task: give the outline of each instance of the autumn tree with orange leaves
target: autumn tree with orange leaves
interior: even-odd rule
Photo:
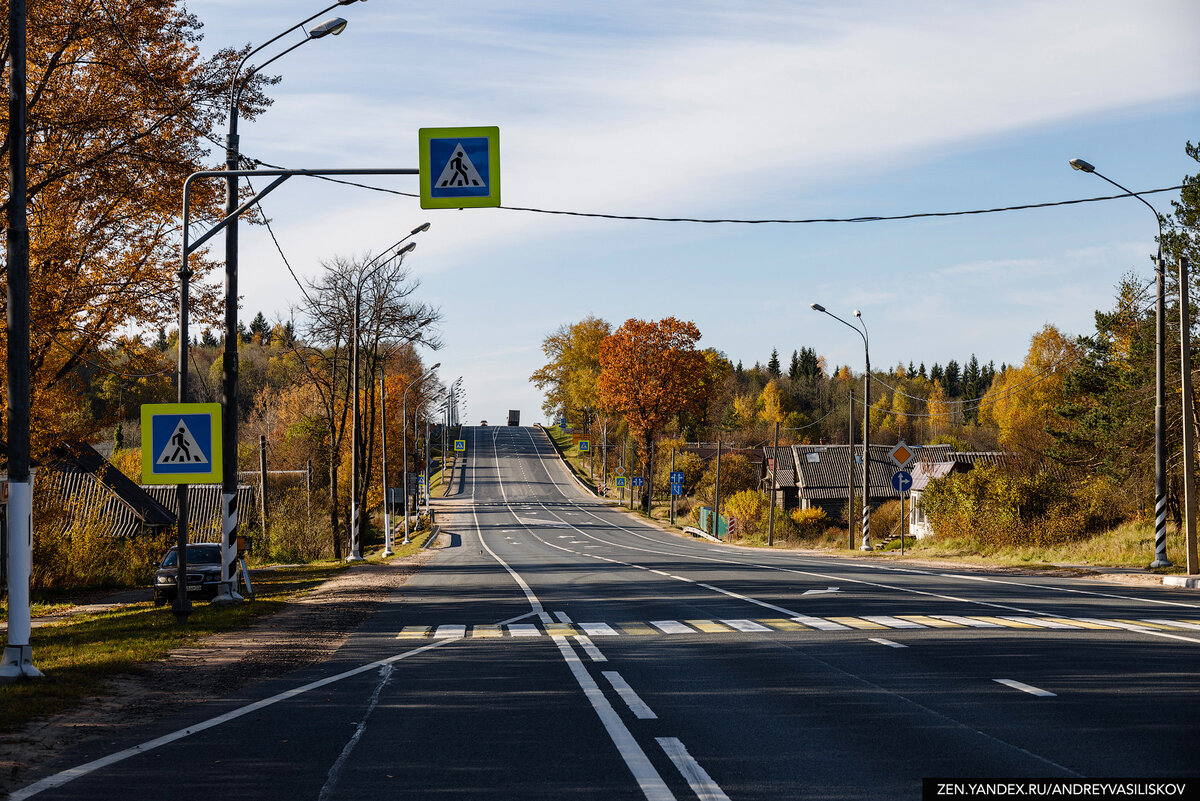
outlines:
[[[603,405],[623,415],[629,430],[642,439],[644,458],[649,459],[654,438],[673,417],[694,407],[702,397],[706,363],[704,355],[694,347],[701,335],[694,323],[669,317],[656,322],[630,319],[601,343],[599,351],[600,373],[597,383],[597,391]],[[653,465],[645,464],[646,475],[650,475]],[[648,509],[649,496],[643,502]]]
[[[214,165],[209,146],[220,147],[230,76],[243,51],[224,50],[204,59],[197,49],[201,24],[179,0],[41,0],[28,7],[27,61],[28,221],[30,235],[32,432],[35,454],[65,436],[85,438],[116,419],[96,419],[81,402],[89,368],[131,377],[167,372],[157,349],[141,347],[127,332],[169,325],[176,315],[182,181],[191,173]],[[215,288],[200,281],[214,262],[194,254],[193,314],[217,320],[222,299]],[[223,184],[211,180],[198,185],[192,196],[194,221],[214,218],[221,213]],[[261,90],[272,78],[256,78],[243,96],[242,117],[253,118],[269,103]],[[0,193],[5,207],[9,201],[7,139],[0,151]],[[0,52],[6,68],[12,51],[6,30],[0,32]],[[8,130],[8,108],[0,108],[0,125]],[[0,14],[7,18],[8,2],[0,0]]]

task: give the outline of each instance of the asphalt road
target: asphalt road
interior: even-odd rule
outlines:
[[[453,540],[327,662],[193,709],[137,739],[74,755],[78,766],[17,792],[12,798],[463,799],[917,799],[925,777],[1182,777],[1200,774],[1200,596],[1185,590],[1124,587],[1083,580],[989,576],[731,547],[669,535],[584,494],[537,428],[467,428],[467,460],[441,517]]]

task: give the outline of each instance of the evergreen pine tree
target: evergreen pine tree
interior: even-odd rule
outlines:
[[[767,366],[767,371],[771,377],[779,377],[781,373],[780,363],[777,349],[773,348],[770,359]]]

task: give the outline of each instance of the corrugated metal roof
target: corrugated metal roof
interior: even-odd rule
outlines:
[[[221,526],[222,488],[220,484],[204,484],[200,485],[189,485],[188,498],[188,516],[189,542],[221,542]],[[248,485],[238,485],[238,519],[244,527],[246,520],[258,520],[254,513],[256,505],[255,487]],[[145,485],[141,487],[174,515],[177,511],[175,486],[171,485]]]
[[[777,450],[772,447],[766,447],[762,450],[767,459],[773,459],[773,470],[768,469],[766,479],[770,481],[772,471],[775,475],[775,484],[777,489],[792,488],[797,486],[793,453],[791,447],[780,446]]]

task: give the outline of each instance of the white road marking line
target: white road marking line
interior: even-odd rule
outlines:
[[[450,638],[460,638],[465,637],[466,629],[466,625],[443,625],[438,627],[433,636],[435,639]]]
[[[873,637],[868,639],[873,642],[893,648],[906,648],[906,645],[882,638],[875,638]]]
[[[890,628],[903,629],[920,629],[926,627],[918,623],[884,615],[874,616],[863,615],[862,619],[880,624]]]
[[[648,707],[617,671],[602,671],[602,674],[639,720],[652,720],[657,719],[657,715]]]
[[[390,679],[393,671],[393,665],[387,664],[380,669],[380,678],[370,698],[366,709],[353,734],[328,772],[326,780],[318,795],[318,801],[326,801],[332,797],[345,764],[365,730],[368,720],[378,703],[380,694]]]
[[[839,630],[848,630],[848,627],[841,624],[815,617],[806,615],[794,615],[791,619],[797,622],[815,629],[828,631]]]
[[[536,625],[530,624],[513,624],[508,627],[511,636],[516,637],[537,637],[541,636],[542,632]]]
[[[680,772],[701,801],[729,801],[728,797],[717,784],[688,752],[682,742],[677,738],[669,738],[661,737],[656,740]]]
[[[742,619],[728,620],[730,619],[722,619],[718,622],[742,632],[749,632],[772,631],[769,628],[750,620]]]
[[[603,654],[591,640],[587,635],[577,635],[576,639],[593,662],[607,662],[607,658]]]
[[[447,639],[436,642],[380,660],[289,690],[180,730],[167,734],[155,739],[47,777],[23,788],[13,791],[9,796],[9,801],[23,801],[45,790],[57,788],[93,772],[164,746],[193,734],[207,730],[289,699],[343,680],[456,641]]]
[[[1156,623],[1162,625],[1167,625],[1183,629],[1200,631],[1200,625],[1183,621],[1170,620],[1164,619],[1143,619],[1149,623]]]
[[[569,616],[565,612],[561,611],[556,611],[555,616],[560,623],[569,624],[573,622]]]
[[[632,734],[620,718],[564,637],[554,636],[553,640],[558,646],[574,677],[588,699],[648,801],[678,801],[675,797]]]
[[[650,569],[650,572],[666,577],[670,577],[671,575],[661,570],[655,569]]]
[[[697,582],[698,586],[741,600],[780,612],[786,616],[793,617],[797,616],[797,612],[779,606],[741,595],[737,593],[707,584]]]
[[[994,679],[994,681],[1001,684],[1038,697],[1056,697],[1056,694],[1012,679]]]
[[[577,627],[584,631],[589,637],[606,636],[620,636],[620,633],[606,623],[577,623]]]
[[[695,634],[695,630],[684,624],[674,620],[662,620],[658,621],[650,621],[650,624],[666,634]]]

